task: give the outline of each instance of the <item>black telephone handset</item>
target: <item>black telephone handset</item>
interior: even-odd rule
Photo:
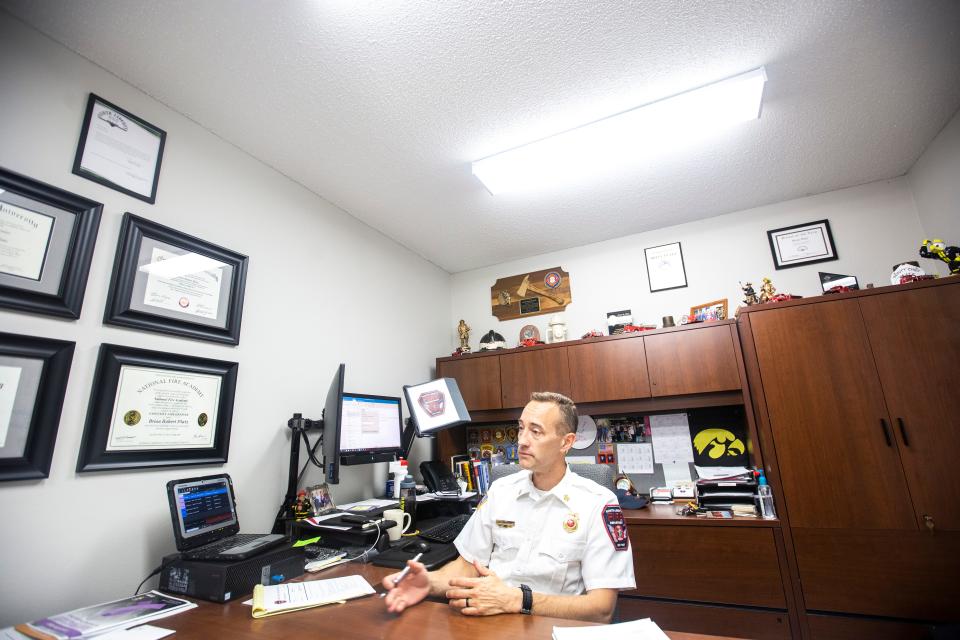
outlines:
[[[430,491],[435,492],[458,494],[460,493],[460,489],[456,479],[452,473],[443,463],[436,461],[423,461],[420,465],[420,469],[424,482]]]

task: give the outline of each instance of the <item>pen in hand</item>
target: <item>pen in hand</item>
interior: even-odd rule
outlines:
[[[408,563],[401,572],[394,578],[392,582],[395,587],[409,574],[411,568]],[[423,554],[422,551],[412,558],[412,561],[416,562],[420,560]],[[386,592],[380,594],[380,597],[386,597]]]

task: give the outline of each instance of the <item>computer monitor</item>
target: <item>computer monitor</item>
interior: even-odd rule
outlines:
[[[468,412],[455,378],[440,378],[425,383],[404,387],[404,393],[412,420],[420,437],[429,436],[445,429],[471,422],[471,418]]]
[[[340,448],[341,402],[343,390],[345,371],[345,364],[340,364],[331,382],[327,395],[323,415],[324,428],[323,433],[323,455],[325,482],[332,484],[339,484]]]
[[[353,465],[392,461],[400,454],[402,429],[401,400],[397,397],[349,393],[343,393],[341,399],[339,444],[340,462],[344,465]]]

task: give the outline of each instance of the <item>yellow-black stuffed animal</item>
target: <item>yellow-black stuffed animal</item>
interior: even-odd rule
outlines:
[[[960,247],[952,246],[945,246],[944,240],[938,239],[925,239],[919,251],[919,255],[924,258],[934,259],[938,259],[946,263],[952,275],[960,274]]]

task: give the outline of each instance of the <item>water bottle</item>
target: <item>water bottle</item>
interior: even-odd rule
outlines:
[[[758,484],[758,500],[762,519],[776,519],[776,513],[774,505],[774,500],[771,488],[768,483],[762,470],[759,475]]]
[[[409,514],[411,518],[410,531],[415,531],[416,511],[416,484],[412,476],[408,474],[400,484],[400,509]]]

